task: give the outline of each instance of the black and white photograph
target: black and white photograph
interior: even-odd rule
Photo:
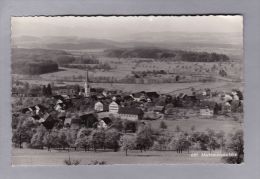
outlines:
[[[244,62],[243,39],[243,15],[184,15],[144,16],[138,15],[133,16],[16,16],[11,18],[11,99],[12,117],[11,121],[12,139],[11,163],[15,166],[85,165],[148,164],[244,164]]]

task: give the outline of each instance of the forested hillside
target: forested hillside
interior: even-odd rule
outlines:
[[[65,51],[61,50],[39,49],[31,49],[17,48],[13,48],[11,57],[12,61],[12,73],[34,75],[52,72],[58,71],[58,67],[61,66],[59,67],[65,66],[69,64],[98,64],[99,62],[94,56],[86,55],[76,57],[69,53]]]
[[[228,61],[230,60],[228,56],[223,54],[212,53],[202,52],[192,52],[188,51],[172,50],[163,49],[155,48],[128,48],[122,49],[124,48],[120,49],[117,49],[107,50],[106,49],[105,54],[110,57],[123,58],[147,58],[160,59],[171,58],[172,60],[176,60],[192,62],[223,62]]]

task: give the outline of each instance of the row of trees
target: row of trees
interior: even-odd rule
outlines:
[[[163,49],[153,48],[136,48],[130,49],[117,49],[107,50],[106,52],[107,56],[111,57],[124,58],[143,58],[164,59],[168,59],[185,61],[192,62],[225,62],[230,60],[228,56],[223,54],[212,53],[202,52],[179,51],[175,51]]]
[[[244,156],[243,147],[244,144],[243,139],[243,132],[239,130],[234,133],[226,135],[224,132],[216,132],[210,129],[205,132],[198,132],[194,129],[189,132],[184,132],[179,128],[174,132],[167,130],[165,125],[161,124],[161,129],[154,130],[149,124],[139,124],[136,133],[126,133],[125,127],[118,120],[114,121],[111,128],[107,129],[96,129],[83,127],[78,130],[66,128],[54,128],[51,130],[46,130],[42,125],[38,125],[28,120],[20,124],[13,132],[13,136],[12,140],[15,145],[21,147],[23,142],[28,143],[31,148],[43,149],[45,146],[49,151],[53,148],[66,149],[68,150],[72,148],[76,150],[80,148],[86,151],[91,150],[95,151],[100,150],[111,149],[116,152],[121,148],[127,156],[129,150],[138,150],[142,151],[151,150],[166,150],[175,151],[178,153],[182,153],[185,151],[189,153],[190,150],[196,150],[213,151],[217,149],[222,151],[226,151],[236,153],[237,157],[228,157],[222,159],[229,163],[239,163],[243,162],[243,154]]]

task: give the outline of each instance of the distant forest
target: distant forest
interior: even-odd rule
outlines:
[[[92,55],[85,54],[81,56],[75,56],[63,50],[38,49],[34,49],[12,48],[12,72],[19,74],[36,75],[58,71],[58,67],[77,68],[82,68],[82,64],[87,64],[83,66],[84,68],[88,67],[90,69],[101,69],[108,70],[112,68],[108,64],[104,64],[100,63],[96,57]],[[110,57],[123,58],[143,58],[159,60],[187,61],[188,62],[224,62],[229,61],[229,57],[223,54],[212,53],[202,52],[196,52],[171,50],[154,48],[140,48],[135,48],[115,49],[105,50],[105,55]],[[89,67],[86,65],[95,65]]]
[[[191,62],[225,62],[230,60],[228,56],[223,54],[212,53],[202,52],[196,52],[184,51],[174,50],[176,51],[164,49],[150,48],[126,48],[124,49],[115,49],[107,50],[105,51],[106,55],[110,57],[123,58],[146,58],[161,59],[170,58],[177,61],[177,60]]]
[[[13,64],[12,63],[12,67],[13,73],[22,74],[32,75],[36,75],[40,74],[53,72],[58,71],[58,64],[52,61],[37,61],[33,62],[17,62]]]
[[[58,67],[65,67],[69,64],[99,64],[99,62],[94,56],[82,55],[84,56],[75,57],[69,53],[65,51],[61,50],[37,49],[31,49],[13,48],[12,51],[12,72],[15,73],[19,74],[36,75],[53,72],[58,71]]]

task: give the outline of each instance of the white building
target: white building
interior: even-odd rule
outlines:
[[[104,105],[100,102],[96,102],[94,106],[94,110],[98,112],[102,112],[104,109]]]
[[[200,115],[203,116],[213,116],[214,115],[214,111],[208,108],[203,108],[205,109],[200,109]]]
[[[109,112],[115,114],[117,114],[119,110],[119,106],[114,100],[113,102],[109,104]]]

